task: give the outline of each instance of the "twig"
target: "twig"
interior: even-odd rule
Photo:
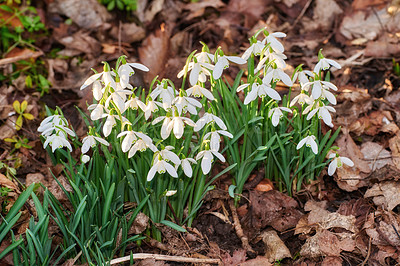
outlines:
[[[249,243],[248,237],[244,234],[242,227],[239,220],[236,208],[235,208],[233,200],[231,200],[230,199],[229,204],[232,214],[235,230],[237,235],[240,239],[242,243],[243,248],[247,251],[252,253],[255,254],[255,252],[252,248]]]
[[[365,259],[361,265],[362,266],[364,266],[367,262],[370,256],[371,250],[371,236],[369,239],[368,251],[366,256]]]
[[[312,2],[312,0],[308,0],[304,7],[303,8],[299,15],[294,22],[290,28],[289,31],[293,29],[304,15],[307,10]]]
[[[43,53],[42,51],[37,51],[35,52],[29,52],[18,56],[7,58],[0,59],[0,65],[3,65],[13,63],[18,61],[32,58],[36,58],[44,54]]]
[[[193,263],[216,264],[220,264],[221,261],[218,259],[206,259],[194,258],[179,256],[162,255],[158,254],[141,253],[138,253],[127,256],[111,260],[110,265],[116,264],[128,261],[130,261],[131,258],[135,260],[136,259],[150,259],[166,261],[183,262]]]

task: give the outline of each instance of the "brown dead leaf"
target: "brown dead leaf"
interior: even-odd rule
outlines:
[[[343,261],[340,257],[332,256],[327,256],[327,258],[326,256],[322,262],[321,266],[342,266],[343,262]]]
[[[336,17],[342,13],[343,13],[342,9],[339,6],[334,0],[317,0],[314,9],[313,23],[307,25],[308,30],[314,30],[319,29],[323,31],[325,31],[331,29]]]
[[[228,266],[232,266],[237,265],[246,261],[246,250],[242,249],[238,249],[240,250],[235,250],[232,255],[232,256],[227,252],[223,253],[221,257],[223,264]]]
[[[380,9],[386,6],[390,1],[391,0],[354,0],[352,4],[352,8],[355,10],[369,8],[369,7],[373,7],[379,9]]]
[[[191,12],[184,19],[187,21],[194,19],[194,18],[203,16],[205,12],[206,8],[213,8],[218,9],[225,6],[225,4],[220,0],[214,1],[216,0],[203,0],[205,1],[196,2],[192,2],[188,4],[186,4],[183,8],[184,10],[188,10]]]
[[[383,167],[388,164],[392,164],[391,156],[390,152],[385,149],[380,144],[372,142],[366,142],[361,144],[361,151],[364,157],[364,161],[365,159],[368,163],[369,167],[372,171],[374,171]]]
[[[274,189],[272,182],[270,179],[263,179],[254,189],[254,190],[262,192],[266,192]]]
[[[114,39],[118,40],[119,38],[119,31],[121,35],[120,37],[121,41],[122,42],[126,43],[130,43],[137,42],[143,40],[146,36],[146,32],[144,28],[139,26],[134,23],[121,23],[121,26],[115,26],[111,29],[110,34]]]
[[[258,22],[261,18],[261,17],[272,3],[274,1],[268,0],[254,0],[250,1],[246,0],[231,0],[225,10],[230,13],[237,14],[245,18],[244,27],[248,28],[252,28],[252,26]],[[235,23],[238,24],[240,23]]]
[[[392,181],[387,181],[385,182],[377,183],[373,185],[373,187],[367,190],[364,196],[366,198],[370,197],[374,197],[373,200],[376,206],[383,206],[389,210],[393,210],[396,206],[400,204],[400,182]]]
[[[389,147],[391,151],[392,155],[392,160],[395,167],[400,170],[400,134],[397,134],[397,135],[390,139],[389,140]]]
[[[19,191],[18,186],[4,175],[0,173],[0,186],[5,187],[6,187],[15,191]]]
[[[272,265],[266,257],[262,256],[258,256],[254,259],[252,259],[242,263],[238,264],[238,266],[270,266]]]
[[[364,55],[368,57],[396,57],[400,55],[400,42],[399,38],[395,36],[391,36],[387,33],[384,33],[378,40],[374,41],[368,42],[365,50]],[[400,26],[396,30],[400,31]],[[400,19],[398,19],[399,24],[400,23]]]
[[[271,263],[286,258],[292,258],[291,254],[289,250],[282,240],[281,240],[276,231],[272,230],[268,230],[261,233],[260,238],[261,236],[266,248],[265,256]]]
[[[399,261],[399,257],[400,255],[399,250],[393,247],[389,246],[378,246],[379,250],[371,256],[371,261],[375,261],[379,263],[381,265],[388,265],[387,262],[387,258],[391,258],[395,260]]]
[[[88,0],[84,1],[78,0],[55,0],[48,4],[49,11],[53,13],[59,13],[64,15],[70,18],[78,25],[82,28],[89,29],[93,29],[98,27],[102,25],[111,18],[110,14],[107,10],[104,5],[100,4],[97,0]]]
[[[354,163],[356,168],[357,168],[362,172],[366,173],[370,173],[371,171],[368,162],[364,160],[364,157],[359,148],[353,140],[349,134],[347,130],[344,129],[343,135],[336,141],[337,145],[339,146],[341,155],[350,158]]]
[[[89,33],[83,31],[79,31],[69,36],[65,36],[61,37],[55,36],[55,38],[69,50],[75,50],[77,55],[81,53],[96,55],[100,54],[101,50],[101,44],[94,38],[89,35]]]
[[[306,257],[310,258],[314,258],[322,256],[340,256],[341,249],[340,248],[340,243],[338,239],[335,234],[327,230],[321,230],[323,231],[318,231],[315,235],[307,239],[305,243],[302,247],[300,251],[300,255]]]
[[[151,70],[145,74],[145,81],[149,84],[152,79],[157,75],[160,75],[159,79],[163,77],[163,72],[165,68],[165,64],[170,56],[169,52],[170,40],[170,31],[169,27],[162,26],[161,28],[157,30],[152,34],[147,37],[142,43],[142,45],[139,49],[139,54],[140,62],[148,67]]]
[[[355,226],[360,230],[363,225],[364,225],[367,215],[368,214],[371,207],[365,199],[361,198],[357,199],[352,199],[352,200],[341,203],[337,212],[342,215],[348,216],[353,215],[356,219]]]
[[[250,191],[250,214],[252,226],[258,229],[264,228],[269,225],[280,232],[295,227],[302,214],[297,208],[298,206],[297,202],[292,198],[282,193],[275,190],[273,190],[266,192]]]

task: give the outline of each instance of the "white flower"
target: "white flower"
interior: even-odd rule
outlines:
[[[104,89],[103,89],[100,81],[99,80],[95,80],[97,81],[94,81],[92,88],[93,92],[93,97],[98,101],[102,98],[104,91]]]
[[[337,91],[338,89],[335,85],[330,82],[326,81],[315,80],[317,81],[309,82],[305,83],[302,88],[303,90],[308,91],[311,85],[312,87],[312,91],[311,95],[314,99],[318,99],[323,93],[324,91],[324,97],[327,97],[328,101],[333,101],[336,105],[336,100],[333,94],[328,92],[329,88],[330,89]]]
[[[158,156],[156,156],[156,158],[154,161],[153,165],[149,171],[147,177],[147,181],[151,181],[154,177],[156,172],[160,173],[158,174],[163,174],[166,172],[167,172],[173,177],[177,178],[179,176],[178,175],[174,167],[170,164],[164,160],[159,160]]]
[[[291,79],[283,70],[278,68],[278,69],[269,68],[265,76],[262,81],[263,81],[264,84],[269,84],[272,82],[270,81],[276,82],[280,80],[289,87],[293,85],[293,83]]]
[[[346,157],[342,157],[337,155],[338,154],[330,154],[329,158],[334,158],[329,165],[328,170],[328,175],[332,176],[335,173],[336,169],[342,167],[344,163],[345,164],[351,167],[355,166],[354,165],[353,161],[350,159]]]
[[[282,110],[283,111],[284,111],[292,113],[291,109],[284,107],[276,107],[272,109],[271,109],[268,114],[268,117],[271,117],[272,115],[272,125],[276,127],[278,125],[279,121],[283,116]]]
[[[174,147],[172,146],[167,146],[163,149],[164,150],[158,151],[155,153],[157,157],[157,154],[161,156],[163,160],[164,159],[167,162],[171,161],[175,166],[179,166],[181,163],[181,161],[179,157],[174,152],[170,151],[174,149]]]
[[[263,50],[265,46],[265,44],[260,41],[256,41],[258,42],[251,44],[251,46],[243,53],[242,57],[244,60],[248,60],[248,59],[251,55],[252,54],[256,55],[254,56],[260,55]]]
[[[201,166],[202,170],[205,175],[209,173],[211,169],[212,163],[214,160],[214,156],[215,156],[220,160],[223,162],[225,162],[225,158],[219,152],[215,150],[206,150],[199,152],[197,156],[196,155],[196,160],[200,160],[202,157]]]
[[[138,139],[133,145],[129,151],[128,156],[129,159],[135,155],[137,151],[143,152],[149,148],[154,152],[158,151],[157,150],[157,149],[154,145],[151,140],[151,138],[149,142],[147,139]]]
[[[212,150],[219,150],[220,146],[221,136],[219,135],[223,135],[229,137],[229,138],[233,138],[233,136],[230,132],[223,130],[215,130],[217,131],[212,131],[207,133],[204,135],[204,139],[206,139],[210,138],[210,146]]]
[[[341,68],[340,64],[339,64],[335,61],[331,59],[323,58],[319,60],[319,61],[315,66],[313,72],[317,73],[318,74],[322,68],[322,70],[326,70],[331,66],[332,66],[338,69],[342,69]]]
[[[88,110],[92,110],[90,117],[92,121],[94,121],[102,118],[105,110],[106,109],[103,105],[99,104],[93,104],[88,107]]]
[[[154,91],[151,92],[150,97],[153,99],[157,99],[155,98],[159,97],[159,99],[163,104],[163,108],[166,109],[171,107],[172,102],[176,95],[179,93],[170,86],[166,86],[166,88],[165,88],[163,83],[158,85],[157,85]]]
[[[185,123],[193,127],[195,126],[195,124],[191,119],[184,117],[180,117],[178,113],[174,112],[175,113],[173,117],[163,116],[157,118],[153,120],[152,125],[156,124],[162,120],[164,119],[164,121],[161,130],[161,135],[163,139],[164,139],[168,138],[170,134],[172,129],[176,138],[179,139],[183,136],[184,130],[184,123]]]
[[[198,61],[196,62],[190,62],[188,65],[188,71],[190,71],[189,80],[190,83],[193,87],[199,81],[203,83],[207,81],[206,75],[210,76],[211,74],[209,70],[213,70],[214,66],[208,63]],[[180,78],[184,75],[186,66],[178,73],[177,77]]]
[[[81,162],[85,164],[90,161],[90,156],[83,154],[81,158]]]
[[[268,95],[271,98],[275,100],[281,100],[281,97],[278,92],[277,92],[268,85],[263,83],[264,84],[253,83],[252,88],[252,89],[246,97],[244,101],[245,106],[246,105],[253,101],[258,97],[262,98]]]
[[[318,114],[318,118],[323,120],[325,124],[333,128],[332,119],[330,112],[336,112],[336,111],[333,107],[329,106],[325,106],[323,103],[322,106],[319,106],[310,112],[307,116],[307,120],[310,120],[317,112]],[[303,114],[307,113],[310,110],[309,105],[303,112]]]
[[[161,108],[162,104],[161,103],[154,101],[150,99],[147,103],[144,108],[142,108],[145,113],[145,119],[148,120],[151,114],[154,112],[158,111],[158,107],[159,105]]]
[[[145,134],[141,132],[137,132],[132,130],[127,130],[129,131],[124,131],[118,134],[117,137],[118,138],[125,136],[125,137],[121,144],[121,148],[123,152],[127,152],[138,139],[138,138],[141,139],[145,140],[146,143],[152,143],[152,141],[150,137]]]
[[[197,111],[196,107],[201,109],[202,105],[198,100],[189,97],[183,96],[179,96],[175,98],[172,103],[177,109],[179,114],[181,115],[187,111],[191,114],[196,115],[197,115]]]
[[[119,77],[122,88],[126,88],[128,86],[129,82],[129,77],[134,74],[134,72],[133,68],[136,68],[146,72],[150,70],[145,66],[141,64],[137,63],[126,63],[128,64],[123,64],[119,67],[118,72]]]
[[[294,82],[298,79],[299,82],[302,88],[306,83],[310,82],[308,77],[307,76],[313,77],[314,76],[313,72],[306,70],[302,70],[304,71],[299,71],[294,74],[293,78],[293,82]]]
[[[305,145],[307,146],[305,147],[311,147],[312,150],[314,154],[317,154],[318,152],[318,147],[316,142],[315,140],[316,138],[313,134],[302,139],[298,144],[296,148],[298,150]]]
[[[101,143],[106,146],[109,146],[109,143],[105,140],[99,137],[91,135],[89,135],[85,137],[82,142],[83,143],[82,146],[81,150],[82,154],[86,154],[84,153],[88,152],[89,148],[92,147],[92,148],[96,146],[96,141]]]
[[[224,122],[218,117],[210,113],[205,113],[204,116],[197,121],[195,127],[194,126],[194,131],[196,132],[200,130],[206,125],[211,122],[215,122],[222,130],[226,130],[227,128]]]
[[[266,64],[265,64],[268,59],[269,64],[271,62],[273,62],[276,64],[277,68],[282,69],[286,67],[285,59],[287,59],[286,55],[282,54],[283,53],[269,52],[267,49],[264,54],[265,56],[258,64],[254,72],[255,73],[259,72]]]
[[[272,33],[269,33],[269,35],[265,37],[266,38],[262,41],[265,45],[265,43],[269,43],[271,48],[275,51],[279,53],[283,53],[284,51],[284,46],[275,38],[279,38],[286,37],[286,34],[281,32],[276,32]]]
[[[122,112],[122,113],[124,112],[129,108],[134,109],[132,110],[136,110],[140,107],[143,111],[144,109],[145,111],[146,105],[133,94],[131,98],[127,101],[125,103],[125,108]]]
[[[170,190],[166,192],[165,196],[167,197],[174,196],[172,195],[176,194],[177,190]]]
[[[126,102],[127,95],[131,95],[133,92],[129,90],[122,89],[121,85],[118,82],[116,86],[117,87],[115,91],[111,93],[111,94],[107,100],[106,103],[109,103],[111,99],[112,99],[115,104],[120,111],[121,112],[122,112],[126,109],[125,104],[125,100]]]
[[[107,86],[109,85],[110,87],[114,88],[116,87],[116,83],[112,75],[116,75],[111,71],[103,71],[105,72],[98,73],[93,75],[88,78],[80,88],[80,90],[82,90],[86,88],[86,87],[90,85],[101,77],[102,82]]]
[[[59,115],[53,115],[44,119],[41,123],[38,129],[39,133],[40,131],[42,136],[49,136],[56,132],[55,134],[58,134],[58,132],[63,132],[61,133],[65,135],[68,134],[72,136],[75,136],[75,134],[72,130],[68,128],[68,124],[67,120],[63,117]]]
[[[309,106],[310,105],[313,103],[313,99],[302,91],[302,92],[295,97],[293,99],[290,103],[290,105],[291,107],[295,105],[298,102],[300,105],[304,105],[306,102]]]
[[[107,118],[104,124],[103,129],[103,133],[105,137],[107,137],[109,136],[111,132],[113,127],[116,125],[116,121],[115,118],[119,119],[119,116],[117,115],[105,114],[104,113],[102,117],[107,117]]]
[[[193,95],[195,97],[200,97],[204,96],[211,101],[215,100],[214,99],[214,97],[212,93],[208,90],[199,85],[195,85],[190,88],[186,90],[187,95],[189,96]]]
[[[213,73],[213,77],[214,79],[218,79],[221,77],[223,70],[228,68],[229,66],[229,61],[233,62],[237,64],[245,64],[246,62],[246,60],[240,57],[234,56],[225,56],[225,55],[219,57],[214,67]]]
[[[193,171],[190,163],[197,164],[196,160],[195,160],[192,158],[186,158],[181,160],[181,166],[184,172],[184,174],[188,177],[192,177]]]
[[[65,134],[58,135],[54,134],[55,135],[47,136],[46,140],[43,145],[44,149],[49,145],[52,147],[52,152],[54,153],[55,150],[63,147],[67,147],[72,153],[72,147],[71,145],[66,138]]]

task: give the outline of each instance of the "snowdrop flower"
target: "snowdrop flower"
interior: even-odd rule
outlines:
[[[230,138],[233,138],[233,136],[230,132],[223,130],[216,130],[207,133],[204,135],[204,139],[206,139],[210,138],[210,146],[212,150],[219,150],[220,146],[221,136],[219,135],[223,135]]]
[[[267,51],[263,54],[266,56],[262,59],[261,59],[254,71],[254,73],[258,73],[261,69],[265,67],[266,65],[267,59],[268,61],[268,63],[273,62],[275,63],[277,68],[282,69],[286,67],[285,59],[287,59],[287,57],[283,54],[282,53],[270,52]]]
[[[328,167],[328,175],[332,176],[335,173],[336,169],[342,167],[344,163],[345,164],[351,167],[355,166],[354,165],[353,161],[350,159],[346,157],[342,157],[337,154],[330,154],[329,158],[334,158],[331,162]]]
[[[68,134],[72,136],[75,136],[75,134],[72,130],[68,128],[68,124],[67,120],[63,117],[59,115],[52,115],[43,120],[38,128],[38,131],[42,133],[40,134],[46,137],[52,135],[55,130],[57,135],[59,133],[57,132],[61,132],[65,135]]]
[[[158,111],[158,106],[162,107],[162,104],[158,102],[154,101],[150,98],[147,103],[142,109],[145,113],[145,119],[148,120],[151,114],[154,112]]]
[[[150,70],[145,66],[141,64],[137,63],[128,63],[126,64],[122,64],[119,68],[117,72],[120,79],[120,83],[122,87],[122,88],[126,88],[128,86],[129,82],[129,77],[135,73],[133,69],[134,68],[147,72]]]
[[[167,172],[173,177],[177,178],[179,176],[178,175],[174,167],[170,164],[161,158],[158,158],[161,156],[156,156],[156,158],[153,163],[153,165],[149,171],[147,177],[147,181],[150,182],[154,177],[156,172],[160,173],[158,174],[163,174],[166,172]]]
[[[91,135],[88,135],[83,139],[82,144],[83,144],[81,150],[82,154],[84,154],[88,151],[91,146],[92,148],[96,146],[96,141],[101,143],[102,144],[106,146],[109,146],[109,143],[105,140],[99,137]]]
[[[318,153],[318,147],[316,142],[315,140],[316,138],[313,134],[302,139],[298,144],[296,148],[298,150],[305,145],[307,146],[305,147],[309,147],[311,148],[313,153],[316,154]]]
[[[172,196],[176,194],[177,190],[170,190],[166,192],[165,196],[168,197]]]
[[[49,145],[53,148],[52,149],[53,154],[55,150],[60,148],[67,147],[72,153],[72,147],[71,145],[66,138],[65,134],[61,134],[61,136],[56,134],[52,134],[54,135],[48,136],[47,137],[43,146],[45,150],[48,145]]]
[[[196,160],[195,160],[192,158],[186,158],[181,160],[181,166],[183,170],[185,175],[188,177],[192,177],[193,171],[191,166],[191,162],[193,164],[197,164]]]
[[[196,115],[198,114],[196,107],[201,109],[202,105],[198,100],[189,97],[183,96],[179,96],[175,98],[172,103],[177,109],[179,114],[181,115],[187,111],[191,114]]]
[[[262,98],[268,95],[271,98],[275,100],[281,100],[281,97],[278,92],[277,92],[268,85],[264,83],[263,84],[253,83],[252,88],[248,95],[246,97],[244,101],[245,106],[246,105],[253,101],[258,97]]]
[[[284,107],[276,107],[272,109],[271,109],[268,114],[268,117],[271,117],[272,115],[272,125],[276,127],[278,125],[279,121],[283,116],[282,110],[283,111],[284,111],[292,113],[291,109]]]
[[[340,64],[339,64],[335,61],[331,59],[323,58],[321,58],[317,64],[315,66],[313,72],[317,73],[317,74],[322,70],[320,69],[325,70],[329,69],[330,66],[332,66],[338,69],[342,69],[341,68]]]
[[[224,122],[218,117],[210,113],[205,113],[203,117],[198,120],[195,125],[194,130],[196,132],[200,131],[204,126],[211,122],[215,122],[222,130],[226,130],[227,128]]]
[[[302,88],[306,83],[310,82],[308,77],[306,76],[312,77],[314,76],[313,72],[306,70],[302,70],[304,71],[299,71],[294,74],[293,78],[293,82],[296,82],[294,81],[298,80]]]
[[[205,97],[211,101],[215,100],[214,99],[214,97],[212,93],[208,90],[199,85],[195,85],[190,88],[186,90],[187,95],[189,96],[193,95],[195,97]]]
[[[312,86],[312,91],[311,95],[314,99],[318,99],[324,92],[324,97],[327,97],[328,101],[333,102],[336,104],[336,100],[333,94],[328,91],[330,89],[337,91],[338,89],[335,85],[330,82],[326,81],[325,81],[315,80],[317,81],[309,82],[305,83],[302,88],[303,90],[308,91],[311,86]]]
[[[301,105],[304,105],[306,102],[309,106],[310,105],[313,103],[313,99],[309,96],[302,90],[300,94],[299,94],[295,97],[293,99],[290,103],[290,105],[291,107],[295,105],[297,102]]]
[[[131,95],[133,92],[128,90],[122,89],[121,85],[118,82],[117,84],[117,89],[113,92],[112,92],[110,96],[107,100],[106,103],[109,103],[111,99],[112,99],[115,104],[120,111],[121,112],[123,112],[125,109],[125,103],[127,96],[127,95]]]
[[[319,106],[312,110],[311,111],[312,105],[308,106],[307,107],[303,112],[303,114],[309,113],[308,114],[306,119],[309,120],[317,113],[318,113],[318,118],[323,120],[325,124],[333,128],[332,119],[330,112],[336,112],[336,111],[333,107],[329,106],[325,106],[322,102],[322,106]]]
[[[154,154],[156,155],[159,154],[162,158],[163,159],[167,162],[171,161],[175,166],[179,166],[181,163],[181,161],[179,157],[174,152],[170,151],[174,149],[174,147],[172,146],[166,146],[165,148],[160,151],[158,151]]]
[[[103,71],[103,72],[95,74],[89,77],[80,88],[81,91],[93,83],[101,77],[101,81],[107,86],[109,85],[110,87],[115,88],[116,87],[116,83],[112,75],[116,75],[111,71]],[[104,68],[108,68],[110,67],[106,67]]]
[[[115,118],[119,119],[118,115],[104,114],[103,114],[102,118],[106,117],[108,117],[107,118],[104,124],[103,129],[103,133],[105,137],[107,137],[109,136],[111,132],[113,127],[116,125],[116,121]]]
[[[157,149],[150,139],[150,141],[147,139],[138,139],[133,145],[129,151],[128,155],[128,159],[129,158],[133,157],[136,153],[138,151],[143,152],[147,150],[147,148],[148,148],[154,152],[158,151],[157,150]]]
[[[88,107],[88,110],[92,110],[90,117],[92,121],[94,121],[102,118],[105,110],[105,107],[101,104],[93,104]]]
[[[125,108],[122,112],[122,113],[126,111],[129,108],[136,110],[140,107],[140,109],[144,110],[146,107],[146,105],[137,97],[133,94],[132,93],[132,97],[129,100],[125,102]]]
[[[221,153],[220,154],[217,150],[211,149],[213,150],[204,150],[198,153],[197,157],[196,155],[196,160],[198,160],[202,159],[201,163],[201,167],[203,172],[205,175],[209,173],[211,169],[212,163],[214,160],[214,156],[216,157],[223,162],[225,162],[225,158],[223,157]]]
[[[98,101],[100,101],[103,95],[104,91],[104,89],[103,89],[100,81],[99,80],[95,80],[97,81],[94,81],[92,88],[93,92],[93,97]]]
[[[159,101],[161,101],[164,109],[170,108],[173,100],[178,93],[176,90],[175,90],[170,86],[165,86],[164,83],[158,84],[154,91],[151,92],[150,97],[153,99],[157,99],[155,98],[159,97]]]
[[[269,33],[262,42],[264,43],[268,43],[272,49],[278,53],[283,53],[284,51],[284,46],[275,38],[281,38],[286,37],[286,34],[281,32],[275,32],[273,33]]]
[[[214,67],[213,73],[213,77],[214,79],[218,79],[221,77],[223,70],[228,68],[229,66],[229,61],[230,61],[237,64],[245,64],[247,61],[244,59],[240,57],[234,56],[227,56],[223,55],[225,56],[219,56],[216,63]]]
[[[263,81],[264,84],[269,84],[272,82],[270,81],[276,82],[280,80],[285,84],[290,87],[293,86],[293,83],[290,77],[281,69],[274,69],[270,67],[267,71],[267,72],[262,81]]]
[[[85,164],[90,161],[90,156],[89,156],[85,154],[83,154],[81,158],[81,162]]]
[[[251,46],[243,53],[242,57],[244,60],[248,60],[248,59],[252,54],[256,56],[261,55],[262,52],[265,46],[265,44],[264,43],[260,41],[256,41],[255,43],[251,44]]]
[[[209,70],[213,70],[214,66],[208,63],[202,62],[196,61],[198,62],[190,62],[188,65],[187,71],[190,71],[189,80],[190,84],[193,86],[199,81],[203,83],[207,81],[206,75],[211,76],[211,74]],[[186,66],[178,73],[177,78],[181,78],[185,73]]]
[[[125,136],[125,137],[121,144],[121,148],[123,152],[127,152],[138,139],[146,140],[144,141],[147,143],[151,143],[152,141],[150,137],[145,134],[141,132],[137,132],[132,130],[128,130],[122,132],[117,135],[117,138],[121,138],[121,137]]]
[[[172,117],[166,116],[161,116],[154,119],[152,123],[153,125],[158,123],[162,120],[164,120],[161,130],[161,135],[163,139],[164,139],[168,138],[173,128],[173,130],[174,134],[177,139],[179,139],[183,136],[184,130],[184,123],[185,123],[193,127],[195,126],[195,124],[191,119],[184,117],[180,117],[177,111],[176,111]]]

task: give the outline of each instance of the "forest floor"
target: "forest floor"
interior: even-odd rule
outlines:
[[[288,36],[282,39],[287,57],[288,71],[303,63],[305,68],[311,69],[318,60],[318,52],[322,47],[324,56],[340,63],[342,68],[333,72],[331,80],[338,87],[336,113],[334,119],[335,128],[342,127],[336,143],[343,155],[355,162],[354,168],[341,168],[332,178],[325,173],[291,197],[278,191],[272,182],[263,179],[263,169],[258,169],[249,179],[238,208],[234,207],[227,191],[232,179],[227,175],[215,181],[216,189],[209,192],[192,228],[186,234],[165,230],[163,243],[144,242],[140,248],[132,247],[134,252],[141,252],[200,258],[218,258],[226,265],[393,265],[400,264],[400,70],[397,63],[400,58],[400,2],[385,0],[279,0],[249,0],[183,1],[165,0],[139,1],[136,11],[107,10],[95,0],[82,1],[91,6],[85,8],[77,4],[80,0],[47,0],[31,2],[45,27],[36,34],[26,32],[34,41],[32,45],[18,45],[0,58],[0,67],[3,77],[8,77],[15,72],[16,61],[27,60],[36,64],[37,72],[23,72],[11,79],[2,78],[0,93],[0,139],[18,137],[32,148],[14,148],[15,143],[0,141],[0,160],[7,165],[1,169],[0,185],[11,189],[7,199],[9,208],[21,192],[21,187],[15,182],[9,182],[10,168],[15,168],[18,180],[27,185],[40,181],[55,193],[62,194],[49,171],[49,167],[55,175],[62,170],[52,167],[37,133],[37,128],[43,118],[44,105],[54,108],[59,105],[81,137],[85,133],[75,105],[84,108],[91,97],[91,90],[79,91],[80,86],[90,74],[90,67],[101,71],[102,61],[114,61],[124,53],[131,62],[139,62],[149,67],[150,72],[137,77],[136,84],[148,86],[154,76],[167,77],[174,81],[191,51],[201,49],[201,41],[207,44],[213,52],[219,45],[228,54],[241,54],[248,43],[248,38],[263,26],[273,32],[285,32]],[[16,100],[28,102],[28,112],[34,116],[33,121],[25,121],[20,131],[15,130],[16,117],[12,104]],[[147,259],[136,265],[183,265],[172,261],[164,262]],[[233,79],[238,67],[225,73],[228,81]],[[15,232],[22,232],[28,223],[21,221],[16,228]],[[31,86],[25,81],[28,74],[38,83]],[[12,258],[6,257],[3,264],[12,264]],[[52,85],[40,80],[39,73]],[[3,242],[0,251],[7,247]],[[3,16],[8,12],[0,11]]]

